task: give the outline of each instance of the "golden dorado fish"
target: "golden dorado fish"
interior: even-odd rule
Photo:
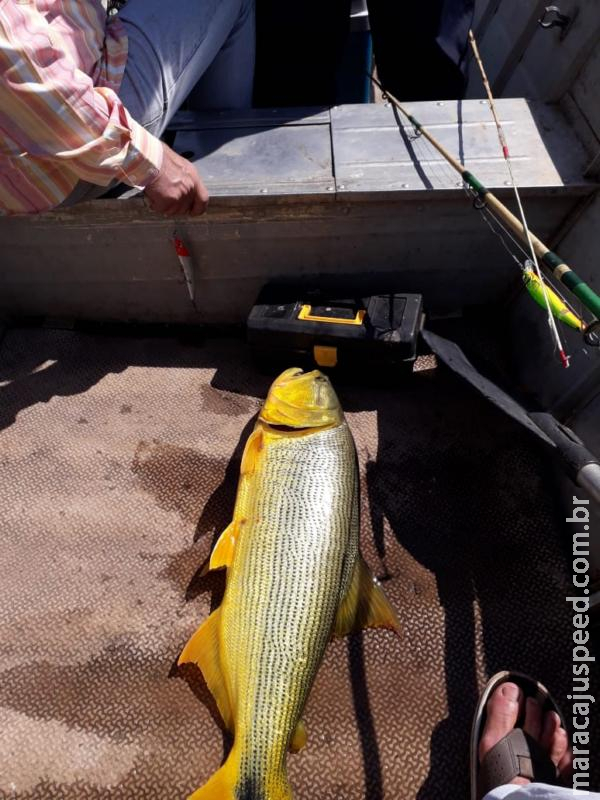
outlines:
[[[228,568],[224,601],[199,628],[181,653],[179,664],[193,662],[200,668],[225,724],[235,739],[225,764],[189,800],[289,800],[292,795],[286,772],[286,751],[301,749],[307,739],[301,715],[330,637],[377,625],[397,630],[396,616],[359,553],[359,481],[354,443],[336,395],[328,379],[320,373],[292,369],[283,373],[273,384],[244,451],[233,520],[216,543],[209,562],[209,569]]]

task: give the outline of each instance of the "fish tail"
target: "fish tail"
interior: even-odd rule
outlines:
[[[237,788],[235,796],[236,800],[292,800],[292,794],[287,781],[277,782],[276,786],[265,786],[256,781],[251,778],[247,778],[241,782]]]
[[[292,795],[285,773],[276,776],[274,780],[257,780],[249,776],[240,775],[240,760],[234,747],[228,758],[222,767],[212,775],[206,784],[189,796],[187,800],[292,800]]]
[[[232,751],[223,766],[212,775],[209,781],[187,798],[189,800],[238,800],[238,795],[237,788],[239,781],[239,762]]]

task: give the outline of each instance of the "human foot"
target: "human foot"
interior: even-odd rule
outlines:
[[[515,682],[503,682],[495,689],[489,698],[486,707],[486,721],[479,743],[478,752],[480,765],[496,745],[516,727],[518,721],[522,718],[522,729],[532,740],[540,745],[541,752],[550,758],[559,777],[563,777],[569,772],[571,764],[571,755],[569,750],[567,733],[562,726],[560,716],[554,711],[544,712],[539,702],[532,697],[525,698],[523,691]],[[513,778],[510,783],[522,785],[530,782],[530,778],[520,775]]]

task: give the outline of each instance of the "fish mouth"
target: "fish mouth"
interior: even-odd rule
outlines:
[[[314,428],[303,426],[298,426],[298,427],[281,424],[265,423],[270,428],[278,432],[291,433],[299,432],[304,431],[311,430]]]
[[[343,415],[336,395],[328,378],[317,370],[306,372],[298,368],[290,368],[283,373],[273,382],[261,411],[260,418],[262,423],[281,435],[306,434],[342,421]]]
[[[272,432],[284,435],[297,436],[297,437],[319,432],[334,425],[297,425],[297,426],[282,424],[271,422],[259,416],[259,422],[263,428]]]

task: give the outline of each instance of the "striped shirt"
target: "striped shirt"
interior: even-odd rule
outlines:
[[[117,16],[108,20],[100,0],[0,0],[0,213],[35,213],[56,207],[69,195],[80,179],[103,187],[115,180],[143,188],[159,173],[162,157],[162,144],[130,116],[117,95],[127,61],[127,35]]]

